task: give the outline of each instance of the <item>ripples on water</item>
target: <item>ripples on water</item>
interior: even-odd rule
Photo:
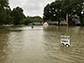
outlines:
[[[32,30],[30,26],[25,26],[27,27],[10,27],[9,29],[3,30],[5,29],[0,29],[0,63],[83,63],[84,61],[84,39],[83,41],[84,37],[83,37],[84,35],[84,27],[80,28],[82,27],[65,27],[49,26],[48,28],[44,28],[41,26],[35,26]],[[60,35],[63,34],[70,35],[71,39],[71,47],[66,48],[68,47],[62,46],[60,44]]]

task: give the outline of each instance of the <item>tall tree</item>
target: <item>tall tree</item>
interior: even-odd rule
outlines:
[[[79,15],[81,12],[83,4],[82,6],[82,0],[63,0],[62,6],[61,7],[63,11],[65,14],[68,13],[72,15],[76,15],[75,14]]]
[[[70,0],[63,0],[61,7],[61,9],[62,9],[64,14],[72,12],[69,10],[71,9],[70,4]]]
[[[25,18],[25,15],[23,13],[23,9],[19,7],[16,7],[16,9],[15,7],[11,13],[11,17],[12,16],[14,20],[13,24],[14,22],[14,25],[18,25],[19,24],[21,20]]]
[[[81,12],[82,12],[84,8],[84,3],[83,5],[84,0],[63,0],[62,6],[61,7],[65,15],[67,13],[72,16],[76,16],[75,15],[80,17],[82,20],[82,17]],[[82,24],[82,21],[81,22]]]
[[[8,0],[0,0],[0,24],[3,24],[5,20],[6,10],[8,8],[9,8],[8,4]]]
[[[9,14],[11,14],[11,9],[9,8],[10,9],[6,9],[6,12],[4,24],[13,24],[13,17]]]
[[[44,14],[43,19],[45,20],[49,20],[50,15],[49,10],[50,4],[47,4],[45,8],[44,9]]]
[[[56,21],[58,17],[59,19],[62,15],[62,12],[61,7],[62,1],[58,0],[56,0],[56,1],[51,3],[51,4],[46,5],[46,7],[44,9],[44,20],[49,20]]]

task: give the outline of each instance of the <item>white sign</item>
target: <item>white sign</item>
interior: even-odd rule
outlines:
[[[66,46],[70,47],[70,36],[66,35],[61,35],[60,38],[60,44]]]

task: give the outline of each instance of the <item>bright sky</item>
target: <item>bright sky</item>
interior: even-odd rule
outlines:
[[[9,4],[11,8],[12,9],[17,7],[17,6],[21,7],[24,11],[24,14],[27,16],[41,16],[42,17],[43,16],[43,12],[44,8],[47,4],[55,1],[56,0],[9,0]]]

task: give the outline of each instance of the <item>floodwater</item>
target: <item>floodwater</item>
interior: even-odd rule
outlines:
[[[64,26],[60,27],[56,26],[50,26],[46,28],[43,28],[43,26],[35,26],[33,29],[29,26],[26,26],[22,27],[7,27],[3,29],[0,29],[0,63],[84,63],[84,27],[70,27]],[[61,34],[70,35],[71,39],[70,38],[71,42],[71,46],[69,47],[61,46],[60,43],[60,36]]]

